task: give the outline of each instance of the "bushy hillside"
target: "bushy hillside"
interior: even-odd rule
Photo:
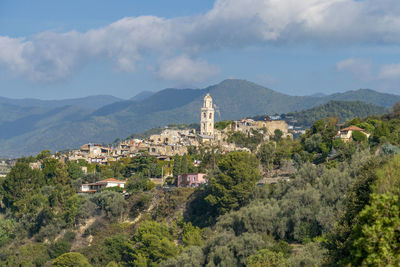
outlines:
[[[86,109],[97,109],[103,106],[111,104],[115,102],[121,101],[122,99],[109,95],[95,95],[86,97],[69,99],[57,100],[44,100],[28,98],[24,99],[15,99],[0,97],[0,104],[6,104],[13,105],[21,107],[30,107],[53,108],[67,106],[72,105],[70,106],[75,106]]]
[[[371,115],[381,115],[388,111],[386,108],[371,104],[358,101],[329,101],[328,103],[314,107],[310,109],[297,112],[291,112],[286,114],[285,118],[292,117],[295,122],[294,125],[304,126],[308,127],[312,125],[316,121],[328,117],[332,116],[340,118],[341,122],[344,122],[351,119],[359,117],[365,117]]]
[[[19,158],[6,178],[0,178],[0,266],[123,266],[157,266],[164,267],[187,266],[203,267],[212,266],[252,267],[265,266],[399,266],[400,214],[400,103],[388,114],[349,121],[345,125],[357,125],[372,135],[368,138],[346,142],[334,137],[338,131],[337,119],[330,117],[315,122],[302,138],[296,140],[274,136],[274,141],[257,138],[258,148],[252,152],[238,151],[227,153],[208,146],[199,147],[182,156],[175,155],[168,161],[144,153],[105,165],[80,161],[60,161],[45,151],[35,157]],[[108,187],[92,193],[77,193],[82,183],[89,183],[111,177],[126,181],[124,194],[121,187]],[[206,173],[208,182],[198,187],[176,188],[178,174]],[[161,177],[167,170],[170,174],[164,188],[157,188],[153,182],[163,183]],[[31,168],[30,163],[41,162],[42,168]],[[87,174],[81,168],[86,166]],[[202,162],[195,165],[194,160]]]
[[[118,137],[125,137],[135,133],[143,132],[151,128],[163,126],[172,123],[196,123],[200,120],[199,113],[204,95],[208,92],[212,95],[216,109],[216,120],[233,119],[267,113],[267,114],[284,113],[311,108],[316,105],[328,102],[331,98],[350,97],[346,93],[323,97],[297,96],[291,96],[280,93],[248,81],[231,79],[203,89],[165,89],[141,101],[120,101],[102,107],[91,113],[76,111],[76,115],[64,117],[60,116],[58,120],[43,120],[42,116],[31,117],[31,113],[17,119],[30,121],[25,125],[20,123],[17,132],[10,131],[7,138],[0,140],[0,156],[11,157],[38,153],[43,149],[49,149],[53,151],[77,147],[84,143],[90,142],[103,143],[110,143]],[[356,100],[367,99],[372,103],[375,96],[380,105],[388,107],[400,100],[400,96],[378,93],[371,90],[359,90],[350,93],[352,99]],[[0,128],[5,126],[0,123]]]

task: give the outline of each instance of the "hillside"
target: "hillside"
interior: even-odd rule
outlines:
[[[0,213],[0,266],[83,266],[87,267],[120,266],[157,266],[161,267],[192,266],[200,267],[215,266],[249,267],[268,266],[399,266],[400,261],[399,242],[400,204],[398,200],[400,196],[400,104],[392,112],[380,116],[360,118],[358,125],[367,129],[371,136],[359,139],[355,135],[345,143],[341,138],[334,138],[339,129],[337,124],[326,121],[317,122],[299,139],[275,137],[273,141],[244,135],[243,139],[254,140],[244,145],[250,151],[253,145],[260,147],[255,152],[209,149],[201,145],[192,149],[189,154],[176,155],[167,160],[145,153],[104,164],[70,160],[62,161],[48,153],[42,153],[35,157],[18,159],[5,178],[0,178],[0,193],[2,197]],[[32,168],[34,162],[40,162],[43,168]],[[89,172],[84,174],[82,166]]]
[[[86,109],[94,110],[106,105],[113,104],[111,103],[122,101],[122,99],[109,95],[96,95],[94,96],[89,96],[81,98],[66,99],[60,100],[43,100],[30,98],[22,99],[15,99],[0,97],[0,104],[5,104],[17,106],[22,107],[31,107],[50,108],[54,108],[66,106],[75,106]]]
[[[7,135],[0,139],[0,157],[13,157],[37,153],[44,149],[56,151],[77,147],[88,142],[109,143],[119,137],[125,137],[135,133],[139,133],[152,128],[166,125],[172,123],[195,123],[199,121],[199,110],[202,104],[202,99],[208,91],[212,96],[216,107],[216,120],[234,119],[262,114],[286,113],[306,109],[326,103],[334,98],[349,97],[349,93],[356,100],[366,99],[373,103],[376,96],[378,104],[389,107],[400,100],[400,96],[378,93],[371,90],[361,90],[321,97],[299,96],[289,96],[244,80],[226,80],[218,84],[202,89],[168,89],[162,90],[141,101],[126,100],[113,103],[102,107],[93,112],[74,110],[69,110],[68,115],[56,109],[53,113],[47,109],[41,114],[44,116],[32,116],[28,113],[24,116],[18,116],[17,127],[11,127],[9,122],[0,124],[0,128],[9,129]],[[360,99],[356,99],[358,93]]]
[[[290,112],[286,114],[282,117],[292,117],[291,121],[298,121],[292,124],[296,126],[301,126],[308,127],[312,125],[315,121],[328,117],[332,116],[340,118],[341,122],[344,122],[353,118],[360,117],[358,118],[365,117],[371,115],[382,115],[388,111],[386,108],[371,104],[358,101],[329,101],[328,103],[314,107],[313,108],[297,112]]]

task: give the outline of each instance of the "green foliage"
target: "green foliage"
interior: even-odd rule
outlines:
[[[280,129],[276,129],[274,132],[274,140],[277,142],[282,138],[283,134],[283,133]]]
[[[132,158],[131,160],[123,170],[125,174],[123,175],[127,177],[128,177],[133,174],[138,174],[148,178],[155,177],[161,177],[161,166],[158,162],[157,158],[155,156],[151,156],[147,154],[142,154],[142,155]]]
[[[199,227],[193,226],[190,222],[184,224],[182,230],[182,241],[185,246],[201,246],[203,243],[202,235],[201,231]]]
[[[223,130],[227,127],[231,125],[233,121],[231,120],[223,120],[225,121],[220,121],[215,123],[214,127],[217,129],[222,131]]]
[[[49,247],[49,254],[51,258],[56,258],[61,255],[70,251],[72,245],[72,241],[73,241],[75,237],[75,233],[73,232],[67,232],[63,237],[59,239],[55,242]]]
[[[221,214],[225,213],[232,209],[236,209],[248,203],[250,195],[255,186],[256,182],[260,179],[260,175],[258,171],[258,160],[254,155],[246,152],[233,152],[226,155],[223,159],[218,162],[219,171],[216,176],[209,179],[210,188],[211,192],[205,199],[210,205],[217,209],[218,213]]]
[[[70,252],[62,255],[53,261],[52,266],[55,267],[88,267],[92,266],[83,255],[77,252]]]
[[[1,193],[3,196],[2,200],[6,208],[8,208],[15,212],[24,211],[29,203],[24,202],[21,203],[21,201],[26,200],[34,194],[39,191],[39,188],[45,184],[45,181],[42,173],[38,170],[33,170],[30,168],[28,163],[22,162],[17,162],[15,166],[11,170],[7,177],[1,185]]]
[[[121,234],[117,234],[108,237],[104,239],[103,244],[104,249],[107,256],[109,258],[119,263],[126,259],[126,254],[130,251],[132,250],[132,246],[129,242],[128,238],[125,236]]]
[[[160,266],[165,267],[170,267],[183,266],[187,267],[192,266],[204,266],[205,259],[204,254],[201,248],[196,246],[194,246],[187,249],[186,249],[180,254],[177,257],[168,259],[168,260],[161,262]]]
[[[141,191],[148,191],[155,187],[154,183],[151,182],[149,178],[143,177],[145,176],[138,174],[140,175],[134,175],[128,179],[127,183],[126,184],[126,190],[131,193],[137,193]]]
[[[377,170],[383,167],[386,161],[384,158],[371,158],[366,162],[365,162],[359,170],[355,172],[356,178],[354,182],[348,191],[346,196],[344,209],[335,226],[332,231],[328,236],[327,246],[330,251],[330,261],[335,263],[343,261],[345,259],[349,259],[351,247],[350,235],[351,236],[353,227],[357,222],[358,215],[370,201],[370,195],[373,191],[372,187],[377,180],[378,179]]]
[[[260,147],[257,153],[257,156],[263,166],[264,170],[266,170],[267,171],[272,169],[274,160],[275,152],[276,149],[274,143],[270,142],[266,143],[263,143]]]
[[[126,211],[126,202],[123,196],[119,193],[111,191],[103,191],[105,192],[98,193],[94,195],[91,199],[97,206],[100,210],[104,211],[108,218],[111,219],[117,219],[122,220],[123,217]]]
[[[28,244],[24,245],[19,248],[19,252],[15,260],[14,265],[21,266],[42,266],[50,259],[47,250],[47,246],[43,244],[39,244],[31,243],[33,244]],[[9,264],[9,266],[13,266],[13,264]]]
[[[14,238],[15,238],[16,232],[16,223],[14,220],[6,219],[0,219],[0,247],[1,247],[9,242]]]
[[[263,142],[263,134],[255,130],[251,129],[251,133],[247,134],[244,133],[239,131],[231,133],[230,134],[227,140],[230,143],[235,143],[237,146],[242,147],[248,148],[252,151],[256,151],[255,150],[260,143]]]
[[[392,158],[384,165],[376,171],[377,179],[373,187],[373,192],[379,194],[392,194],[396,195],[400,197],[400,155],[397,155]]]
[[[332,116],[340,118],[340,121],[343,122],[358,117],[364,117],[372,115],[379,115],[384,114],[387,110],[386,108],[372,104],[362,102],[354,101],[329,101],[328,103],[314,107],[310,109],[297,112],[291,112],[286,114],[286,116],[294,117],[292,118],[297,121],[294,125],[306,126],[310,126],[316,121]]]
[[[68,161],[67,164],[67,170],[68,174],[71,179],[75,180],[82,177],[83,175],[82,167],[77,163],[70,161]]]
[[[271,251],[267,249],[262,249],[256,254],[248,257],[246,262],[246,266],[253,267],[272,267],[289,266],[289,262],[288,261],[281,252],[276,253]]]
[[[400,263],[400,214],[397,196],[383,194],[379,195],[372,194],[371,199],[371,204],[365,207],[359,214],[358,222],[354,228],[351,239],[353,240],[351,253],[352,255],[351,261],[353,265],[376,266],[398,266]]]
[[[178,254],[179,250],[178,246],[174,243],[174,238],[171,234],[168,226],[164,223],[160,223],[153,221],[144,221],[137,230],[133,238],[135,249],[132,253],[135,260],[136,265],[143,264],[145,258],[148,265],[155,263],[159,263],[163,260],[176,256]]]
[[[367,140],[367,136],[363,133],[360,131],[353,131],[352,133],[352,137],[354,141],[361,142],[366,142]]]
[[[325,265],[326,257],[328,250],[323,247],[321,243],[315,242],[310,242],[305,245],[295,254],[290,256],[289,261],[291,266],[323,266]]]

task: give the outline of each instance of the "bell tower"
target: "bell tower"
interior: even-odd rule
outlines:
[[[203,106],[201,109],[200,131],[201,136],[202,135],[209,136],[213,136],[214,134],[214,113],[213,102],[212,98],[208,92],[207,95],[204,97]]]

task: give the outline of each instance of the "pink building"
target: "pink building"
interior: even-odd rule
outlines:
[[[207,181],[205,178],[206,174],[202,173],[199,173],[195,174],[182,174],[178,175],[178,184],[177,182],[178,187],[197,187],[201,185],[201,184],[205,184]]]

